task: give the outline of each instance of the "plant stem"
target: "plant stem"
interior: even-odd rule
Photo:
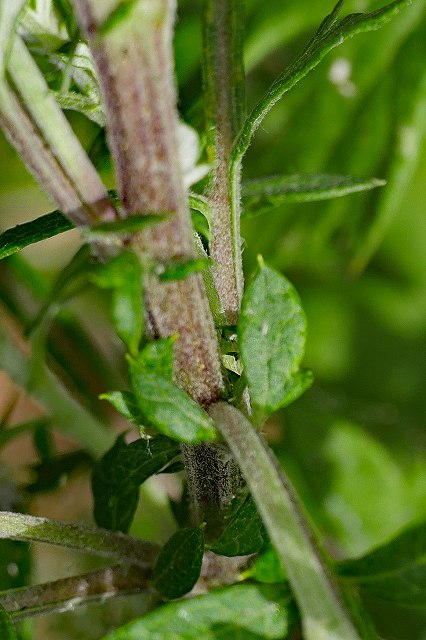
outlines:
[[[110,146],[115,162],[119,194],[127,215],[138,214],[145,211],[155,212],[174,211],[171,221],[150,228],[132,238],[131,243],[145,261],[163,261],[175,258],[190,259],[196,256],[187,195],[184,188],[177,147],[177,128],[178,122],[173,65],[172,35],[175,5],[174,0],[140,0],[134,3],[128,15],[112,25],[111,15],[102,3],[91,0],[74,0],[90,42],[99,71],[106,106]],[[174,374],[177,383],[199,403],[206,406],[218,400],[223,391],[220,354],[215,328],[202,277],[195,273],[180,281],[163,283],[153,276],[146,276],[146,296],[153,335],[165,337],[178,333],[179,337],[175,344]],[[183,453],[188,475],[194,522],[210,521],[213,513],[218,511],[218,486],[226,484],[223,477],[224,467],[216,463],[220,455],[214,446],[204,445],[200,447],[183,446]]]
[[[240,0],[205,0],[204,25],[204,62],[203,66],[204,96],[209,159],[213,166],[209,195],[211,206],[210,237],[209,248],[211,256],[215,264],[213,274],[226,324],[236,325],[243,292],[243,277],[241,253],[240,224],[240,175],[234,175],[234,180],[230,182],[231,157],[234,140],[240,128],[244,109],[244,74],[242,54],[242,4]]]
[[[306,640],[361,640],[346,608],[347,593],[342,595],[328,566],[326,558],[304,513],[294,489],[261,436],[244,416],[232,406],[221,402],[211,406],[209,412],[228,444],[241,469],[274,546],[285,568],[302,616],[302,623]]]
[[[159,547],[152,543],[145,542],[129,536],[100,529],[92,529],[80,525],[64,523],[39,517],[16,513],[0,512],[0,539],[8,539],[41,542],[66,547],[101,556],[117,559],[128,564],[134,564],[145,569],[152,567],[159,553]]]
[[[98,601],[103,602],[109,598],[138,593],[149,595],[150,591],[147,578],[148,570],[132,565],[114,565],[100,570],[39,585],[11,590],[0,593],[0,603],[11,615],[15,621],[39,615],[70,610],[82,605]]]

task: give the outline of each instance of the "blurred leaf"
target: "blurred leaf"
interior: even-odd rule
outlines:
[[[168,338],[158,339],[147,344],[144,348],[138,355],[136,362],[140,368],[158,375],[172,382],[173,370],[173,357],[174,353],[173,348],[174,343],[179,336],[175,335]]]
[[[218,554],[230,557],[235,556],[248,555],[260,551],[267,540],[267,534],[252,497],[249,493],[244,493],[236,497],[232,502],[228,512],[225,517],[227,522],[224,530],[220,537],[213,545],[209,546],[210,550]]]
[[[304,353],[306,329],[306,319],[298,296],[294,288],[286,278],[266,265],[259,258],[259,268],[254,278],[247,288],[244,295],[238,328],[240,351],[252,403],[257,410],[269,414],[285,404],[289,393],[293,395],[295,383],[292,379],[297,372]]]
[[[191,523],[190,500],[188,486],[186,482],[184,484],[182,495],[179,500],[175,500],[171,497],[169,497],[170,508],[171,508],[174,517],[179,527],[183,528],[188,527]]]
[[[341,176],[318,174],[297,174],[289,176],[272,176],[248,181],[243,183],[242,190],[243,216],[250,217],[257,215],[286,203],[318,201],[331,199],[362,191],[370,190],[386,184],[384,180],[374,178],[368,179],[356,178],[348,176]]]
[[[173,599],[181,597],[190,591],[198,580],[200,574],[204,551],[204,535],[201,527],[192,527],[179,530],[170,538],[163,548],[153,570],[152,583],[158,592],[166,599]]]
[[[407,502],[407,485],[398,466],[384,446],[365,431],[356,425],[343,420],[335,420],[322,447],[322,454],[330,465],[330,477],[324,504],[325,511],[333,524],[340,544],[346,553],[353,554],[362,553],[372,546],[381,542],[404,525],[410,515],[410,506]]]
[[[279,558],[275,550],[269,543],[266,548],[256,559],[254,563],[245,574],[248,577],[262,583],[271,583],[271,584],[283,582],[286,580],[286,575]]]
[[[15,627],[10,616],[1,604],[0,606],[0,637],[4,640],[17,640],[17,636],[16,632]]]
[[[284,640],[289,634],[294,617],[292,598],[288,590],[256,585],[234,585],[234,586],[212,592],[206,595],[195,597],[191,599],[168,604],[121,628],[107,635],[103,640],[153,640],[195,640],[237,640],[241,638],[248,640]]]
[[[273,83],[267,92],[250,113],[237,140],[233,157],[237,161],[243,157],[255,132],[264,118],[279,99],[321,62],[325,55],[351,37],[359,33],[376,30],[386,23],[399,13],[401,9],[410,4],[412,0],[397,0],[371,13],[363,13],[351,14],[340,20],[336,19],[345,0],[339,0],[332,12],[324,19],[316,33],[300,55]]]
[[[97,29],[99,36],[103,36],[107,34],[111,31],[129,16],[134,6],[138,0],[120,0],[113,9],[101,25],[99,25]]]
[[[72,39],[75,26],[71,9],[66,0],[35,0],[27,5],[19,20],[20,32],[32,50],[43,54],[55,51],[61,47]]]
[[[344,561],[337,564],[336,568],[338,573],[343,579],[354,583],[367,593],[379,598],[401,604],[422,607],[426,607],[426,523],[422,523],[406,530],[388,543],[376,549],[357,559]]]
[[[116,391],[105,392],[99,396],[100,399],[108,401],[116,410],[119,413],[128,420],[137,424],[143,424],[144,419],[137,405],[134,394],[128,391],[120,391],[116,390]]]
[[[74,228],[76,226],[71,222],[58,210],[31,221],[7,230],[0,235],[0,260],[15,253],[30,245],[59,234]]]
[[[48,423],[42,423],[35,427],[33,434],[33,443],[36,450],[42,462],[49,461],[54,456],[55,450],[55,445],[52,433],[48,426]]]
[[[15,0],[13,3],[9,2],[2,2],[0,5],[0,77],[4,73],[10,49],[12,38],[15,32],[16,21],[26,2],[26,0]]]
[[[187,394],[172,382],[151,371],[144,367],[137,361],[130,359],[130,373],[132,385],[139,408],[150,424],[163,434],[180,441],[193,444],[205,440],[214,440],[217,434],[212,420],[202,408]]]
[[[69,475],[81,469],[90,469],[94,461],[89,454],[84,451],[73,451],[73,452],[57,455],[42,461],[31,466],[31,471],[34,477],[30,484],[28,484],[24,489],[32,495],[48,491],[53,491],[59,487],[63,486],[63,482],[67,480]]]
[[[211,259],[202,257],[190,260],[182,261],[177,260],[166,263],[161,263],[156,269],[157,274],[159,275],[159,279],[165,281],[182,279],[186,277],[190,274],[202,271],[211,265]]]
[[[166,465],[179,455],[180,451],[178,445],[169,439],[161,436],[151,439],[139,439],[127,445],[124,440],[125,434],[121,434],[114,445],[94,467],[92,475],[92,489],[94,500],[94,516],[98,526],[127,533],[133,518],[139,495],[139,487],[146,479],[162,470]]]
[[[120,254],[104,265],[93,274],[91,278],[92,282],[101,288],[112,289],[112,312],[114,324],[118,334],[132,355],[137,355],[143,331],[142,271],[142,266],[137,256],[132,251],[125,251]]]

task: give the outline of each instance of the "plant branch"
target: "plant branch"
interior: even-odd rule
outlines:
[[[301,612],[304,631],[306,640],[361,640],[346,608],[348,594],[342,594],[328,566],[326,558],[304,513],[296,493],[262,438],[244,416],[232,406],[224,403],[219,403],[210,407],[209,412],[228,444],[241,469],[274,546],[285,568]]]
[[[149,595],[150,591],[148,583],[148,571],[134,565],[114,565],[100,570],[39,585],[11,590],[0,593],[0,603],[9,613],[15,621],[44,614],[66,611],[91,602],[103,602],[107,599],[137,593]]]
[[[243,292],[243,279],[240,232],[240,175],[235,175],[234,183],[230,182],[230,173],[232,149],[235,138],[240,128],[244,109],[244,74],[242,54],[242,4],[240,0],[205,0],[204,25],[204,60],[203,69],[204,97],[209,159],[213,167],[209,192],[209,199],[211,203],[210,238],[209,246],[210,254],[215,264],[213,274],[226,324],[236,324]]]
[[[24,541],[43,542],[105,557],[117,559],[128,564],[133,564],[146,569],[152,567],[159,553],[159,547],[152,543],[145,542],[135,538],[122,534],[100,529],[93,529],[80,525],[63,523],[45,518],[10,512],[0,512],[0,539],[10,539]]]

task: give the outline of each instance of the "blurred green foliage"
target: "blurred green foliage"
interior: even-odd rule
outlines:
[[[425,4],[417,0],[411,6],[377,33],[361,35],[336,50],[272,111],[257,134],[244,162],[244,178],[251,179],[270,174],[325,173],[386,179],[386,187],[320,203],[287,204],[243,223],[246,275],[249,280],[258,252],[292,281],[302,300],[308,319],[307,353],[303,364],[315,371],[316,381],[310,391],[269,423],[271,440],[333,552],[340,558],[359,554],[380,543],[411,521],[426,519],[426,347],[426,144]],[[295,57],[333,3],[324,0],[268,0],[246,0],[246,65],[248,73],[247,100],[251,107],[281,70]],[[200,60],[201,43],[200,0],[180,0],[175,45],[180,111],[185,121],[200,129],[202,120]],[[0,138],[0,225],[2,229],[53,210],[4,139]],[[36,268],[29,273],[18,259],[0,264],[0,296],[23,322],[29,299],[34,307],[41,290],[34,279],[36,274],[49,282],[64,259],[55,248],[55,239],[24,254]],[[386,605],[372,599],[367,604],[384,638],[420,640],[426,639],[426,614],[420,610]],[[97,125],[70,111],[70,120],[89,149],[95,140],[104,149]],[[102,380],[81,385],[81,368],[79,394],[88,396],[115,383],[114,374],[102,369]],[[372,10],[384,4],[379,0],[353,0],[348,2],[347,11]],[[86,303],[86,312],[102,319],[105,310]],[[107,184],[112,187],[110,166],[101,158]],[[113,352],[122,348],[106,338],[108,348]],[[86,353],[84,363],[89,370],[92,354]],[[68,638],[79,637],[70,628]],[[45,252],[52,247],[50,261]]]

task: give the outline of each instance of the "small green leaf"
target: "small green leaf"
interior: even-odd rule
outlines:
[[[381,599],[406,605],[421,607],[426,607],[426,523],[422,523],[404,531],[388,543],[379,547],[357,559],[344,561],[337,564],[337,571],[342,580],[354,583],[364,591]]]
[[[0,604],[0,636],[2,640],[17,640],[17,636],[15,628],[11,618],[9,614],[4,607]]]
[[[203,257],[184,261],[171,261],[167,263],[161,263],[156,269],[159,279],[165,281],[182,279],[193,273],[202,271],[211,265],[211,259]]]
[[[139,487],[146,479],[160,471],[180,454],[179,446],[169,439],[161,436],[151,439],[140,439],[127,445],[124,440],[125,435],[120,435],[115,444],[95,466],[92,475],[92,489],[94,500],[94,514],[97,524],[103,528],[127,532],[133,518],[139,495]]]
[[[286,588],[279,588],[266,585],[241,584],[214,591],[206,595],[167,604],[109,634],[104,640],[169,640],[238,640],[242,638],[253,640],[283,640],[288,637],[295,617],[291,594]]]
[[[215,440],[216,432],[213,422],[206,412],[187,394],[172,382],[142,367],[135,360],[130,360],[130,372],[132,384],[138,406],[140,410],[150,424],[163,434],[180,441],[188,443],[195,443],[206,440]]]
[[[148,344],[139,354],[136,360],[137,365],[142,369],[149,373],[150,372],[154,373],[172,382],[173,368],[173,345],[178,336],[175,335],[168,338],[160,339],[154,341]]]
[[[286,580],[286,575],[279,558],[273,546],[269,544],[266,548],[256,559],[254,563],[244,575],[259,582],[273,584],[283,582]]]
[[[154,568],[152,576],[152,583],[162,596],[167,599],[173,599],[181,597],[190,591],[198,580],[200,574],[204,551],[204,536],[202,528],[198,527],[179,530],[170,538],[163,548]]]
[[[160,214],[154,213],[145,213],[140,215],[134,215],[130,216],[110,222],[104,222],[98,223],[86,229],[85,235],[91,240],[108,236],[113,236],[117,235],[135,233],[144,229],[149,226],[163,222],[169,218],[171,214],[167,213]]]
[[[267,540],[267,534],[250,493],[245,493],[236,497],[231,504],[229,512],[226,517],[227,519],[227,524],[225,529],[218,540],[209,548],[216,553],[222,555],[232,557],[232,556],[247,555],[260,551]]]
[[[260,413],[269,414],[291,401],[309,380],[309,376],[302,374],[295,377],[304,354],[306,327],[306,319],[298,295],[289,281],[282,275],[265,265],[263,260],[259,259],[259,268],[253,280],[248,287],[244,295],[238,328],[240,353],[253,406]]]
[[[15,227],[7,230],[0,235],[0,260],[15,253],[30,245],[57,235],[74,228],[75,225],[70,221],[59,211],[55,211],[29,222],[18,225]]]
[[[108,401],[116,410],[119,413],[128,420],[137,424],[143,424],[144,420],[138,408],[134,394],[128,391],[120,391],[116,390],[116,391],[105,392],[99,396],[100,399]]]
[[[133,252],[125,251],[117,256],[107,263],[92,276],[91,280],[98,286],[102,288],[112,289],[112,314],[117,333],[129,350],[132,355],[137,355],[143,330],[142,272],[142,268],[139,260]]]
[[[362,191],[370,190],[377,187],[385,185],[385,181],[374,178],[366,179],[347,176],[304,174],[272,176],[244,182],[242,189],[243,216],[252,217],[286,203],[299,203],[325,200],[339,197]]]

